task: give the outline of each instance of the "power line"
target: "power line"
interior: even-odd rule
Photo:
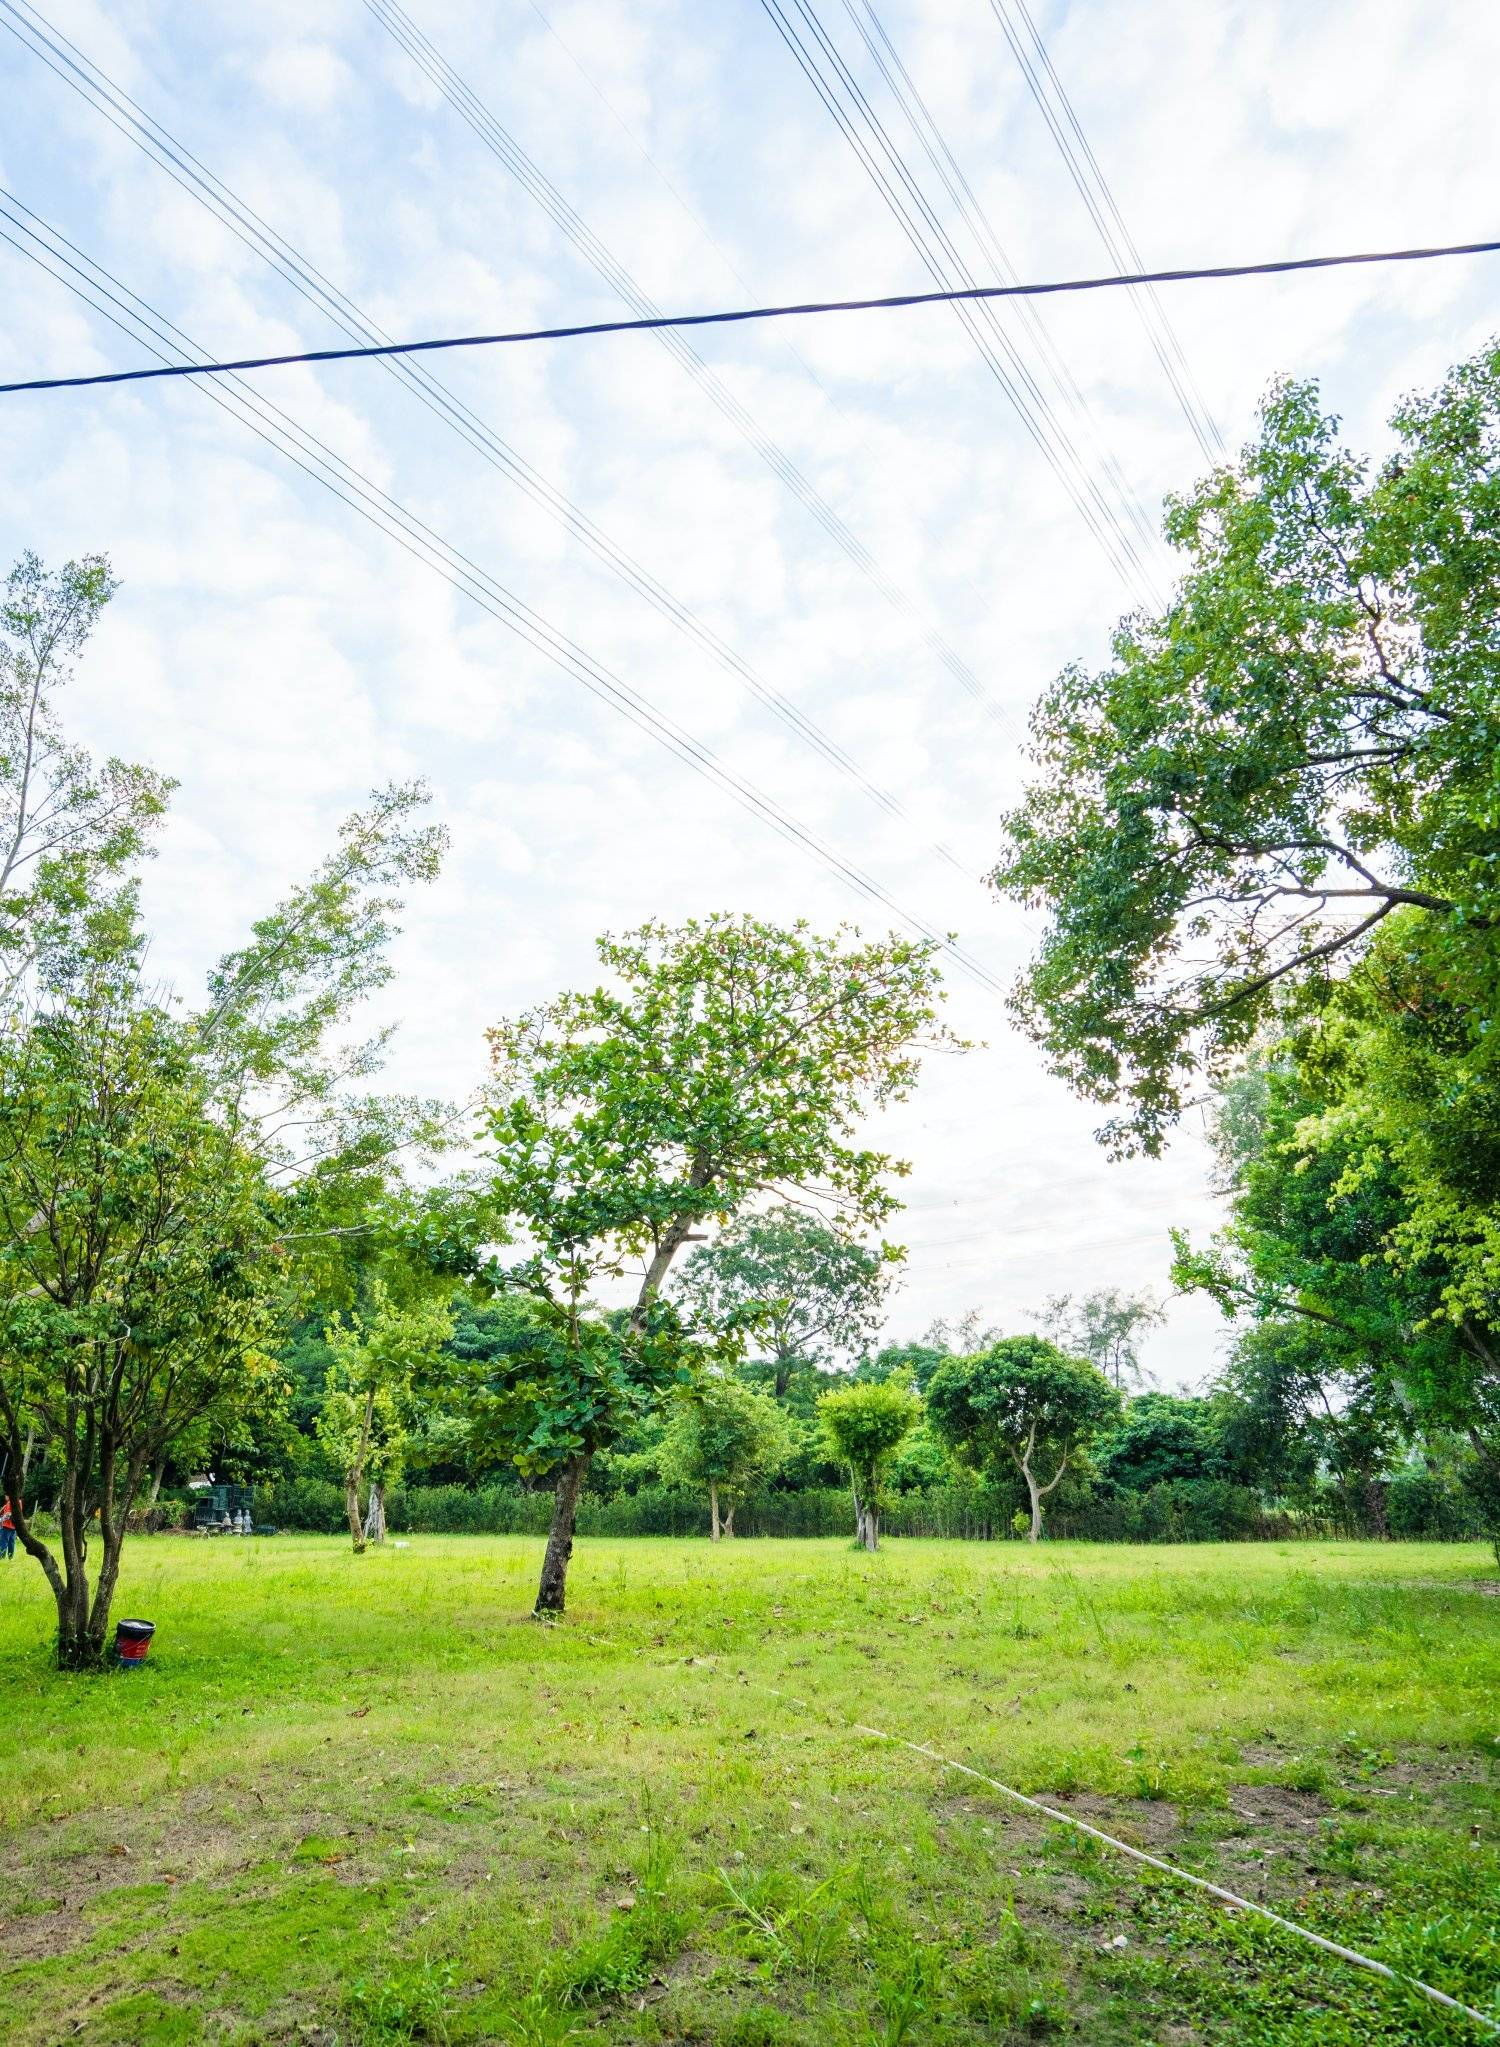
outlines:
[[[1021,281],[984,208],[870,0],[842,0],[847,15],[905,117],[917,141],[983,256],[1000,280],[1012,284]],[[1140,507],[1114,453],[1107,444],[1085,396],[1056,345],[1038,308],[1023,299],[1016,309],[1051,382],[1070,414],[1083,425],[1114,489],[1153,548],[1159,535]],[[990,322],[996,321],[995,308],[984,307]],[[978,281],[966,273],[964,283]]]
[[[894,608],[915,623],[926,647],[964,690],[982,704],[990,718],[1014,731],[1014,723],[940,632],[925,620],[922,610],[678,330],[696,322],[667,317],[424,34],[396,0],[365,0],[366,6],[494,157],[508,170],[614,294],[638,317],[622,325],[657,331],[662,344],[803,508]]]
[[[179,377],[203,377],[300,364],[414,355],[420,353],[612,334],[720,325],[847,312],[877,311],[986,299],[1027,298],[1151,284],[1222,280],[1364,265],[1378,265],[1500,252],[1500,239],[1464,243],[1228,265],[1189,267],[1118,275],[780,305],[437,338],[377,345],[313,350],[64,377],[42,378],[0,383],[0,394],[89,387]]]
[[[856,760],[788,697],[769,683],[697,615],[490,427],[486,421],[419,363],[395,356],[380,363],[482,458],[558,521],[601,562],[737,680],[763,706],[893,818],[918,830],[904,803],[865,773]],[[25,10],[50,31],[50,37],[27,19],[24,43],[64,82],[317,309],[358,342],[378,346],[391,339],[357,305],[42,15],[24,0]],[[928,849],[971,882],[975,873],[946,846],[919,833]],[[14,15],[10,0],[0,2]]]
[[[928,197],[808,0],[761,0],[764,12],[870,179],[936,287],[962,295],[979,288]],[[1139,547],[1081,458],[1021,354],[985,302],[955,295],[949,302],[992,377],[1009,401],[1027,433],[1125,586],[1140,590],[1150,577]],[[808,30],[810,43],[790,17],[793,8]],[[1143,521],[1144,543],[1154,545],[1155,535]]]
[[[991,0],[991,5],[1024,78],[1107,251],[1118,268],[1144,270],[1145,264],[1024,0]],[[1154,290],[1148,286],[1131,294],[1146,334],[1202,452],[1212,462],[1226,454],[1224,439],[1204,400],[1171,323]],[[1028,49],[1009,13],[1012,5],[1030,40]],[[1052,107],[1054,98],[1062,118]]]
[[[200,387],[214,401],[302,471],[624,717],[794,845],[832,869],[845,882],[954,959],[956,964],[991,993],[1004,995],[1003,982],[955,941],[902,907],[880,883],[851,864],[631,686],[598,661],[284,411],[233,377]],[[0,189],[0,218],[35,246],[30,247],[0,227],[0,238],[56,279],[114,325],[160,358],[197,349],[191,338],[22,203]]]

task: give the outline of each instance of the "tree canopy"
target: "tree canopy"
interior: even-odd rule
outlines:
[[[905,1096],[917,1076],[920,1044],[944,1042],[932,946],[895,936],[869,942],[844,928],[828,936],[725,913],[672,928],[659,923],[597,941],[611,984],[568,994],[489,1032],[496,1073],[489,1110],[495,1207],[533,1247],[529,1260],[493,1273],[494,1281],[576,1309],[596,1282],[620,1279],[635,1260],[640,1279],[627,1327],[632,1347],[673,1328],[661,1291],[678,1252],[710,1223],[725,1224],[755,1197],[814,1194],[851,1228],[878,1225],[898,1204],[887,1182],[907,1171],[903,1162],[853,1141],[860,1116]],[[556,1510],[537,1605],[541,1612],[561,1611],[578,1494],[600,1439],[570,1422],[547,1436],[557,1474]],[[556,1375],[531,1382],[540,1413],[546,1413],[551,1383],[577,1415],[579,1378],[563,1352]],[[578,1358],[584,1325],[575,1312],[562,1326]]]
[[[712,1243],[690,1254],[677,1289],[693,1316],[711,1322],[753,1316],[750,1347],[771,1361],[776,1397],[784,1397],[793,1371],[800,1365],[824,1366],[861,1356],[878,1330],[899,1249],[888,1244],[874,1250],[805,1209],[784,1203],[772,1209],[744,1214],[729,1225]]]
[[[855,1507],[857,1539],[867,1550],[877,1550],[883,1479],[890,1463],[921,1420],[923,1409],[921,1397],[907,1379],[895,1377],[879,1382],[859,1382],[827,1392],[818,1402],[818,1418],[831,1449],[850,1471]]]
[[[926,1395],[931,1425],[959,1456],[980,1470],[1008,1461],[1023,1477],[1031,1504],[1030,1539],[1040,1538],[1045,1498],[1058,1486],[1072,1458],[1097,1433],[1120,1416],[1120,1398],[1114,1389],[1092,1363],[1070,1357],[1042,1337],[1026,1335],[1003,1339],[977,1355],[948,1359],[930,1381]],[[1041,1476],[1051,1466],[1051,1479]]]
[[[1017,1013],[1076,1090],[1116,1111],[1104,1133],[1118,1148],[1156,1150],[1202,1076],[1221,1077],[1267,1025],[1283,992],[1327,983],[1398,911],[1435,927],[1486,984],[1493,1013],[1500,878],[1500,791],[1492,774],[1500,723],[1494,636],[1500,562],[1495,479],[1500,451],[1500,354],[1490,347],[1394,414],[1395,453],[1376,466],[1345,449],[1312,384],[1280,383],[1263,406],[1259,438],[1242,457],[1169,506],[1165,530],[1187,564],[1168,610],[1122,622],[1106,669],[1067,668],[1041,699],[1032,721],[1036,778],[1006,822],[1007,846],[993,876],[998,889],[1050,917],[1047,935],[1017,994]]]

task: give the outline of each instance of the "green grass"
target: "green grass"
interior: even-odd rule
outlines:
[[[587,1541],[578,1546],[567,1622],[545,1630],[526,1618],[540,1549],[534,1540],[427,1537],[357,1559],[332,1538],[133,1542],[117,1608],[158,1622],[150,1663],[138,1674],[63,1678],[48,1667],[46,1588],[24,1557],[0,1572],[0,1810],[7,1824],[0,1960],[7,2047],[114,2044],[695,2042],[724,2047],[889,2047],[1034,2040],[1323,2047],[1479,2038],[1478,2031],[1071,1833],[1035,1821],[983,1787],[854,1728],[857,1721],[916,1739],[1075,1812],[1500,2015],[1500,1601],[1484,1592],[1494,1564],[1478,1547],[1327,1545],[1153,1548],[896,1543],[872,1559],[832,1542]]]

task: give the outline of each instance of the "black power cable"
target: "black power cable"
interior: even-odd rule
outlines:
[[[1150,284],[1235,279],[1355,266],[1408,262],[1500,252],[1500,239],[1230,265],[1191,267],[1128,274],[829,301],[813,301],[732,310],[434,338],[369,346],[352,346],[63,377],[39,378],[0,383],[0,394],[89,387],[179,377],[204,377],[287,365],[400,356],[448,350],[837,313],[888,310],[969,300],[1047,296]]]
[[[777,690],[685,604],[496,433],[483,418],[429,372],[421,361],[382,357],[381,366],[400,381],[475,452],[543,508],[602,563],[730,673],[767,709],[889,814],[915,830],[915,821],[897,797],[867,776],[856,760],[781,691]],[[162,125],[26,1],[26,12],[50,31],[49,36],[27,19],[28,46],[54,73],[308,301],[355,341],[379,346],[390,339],[359,307]],[[931,851],[971,881],[975,873],[944,844],[923,839]]]
[[[903,908],[880,883],[846,860],[620,677],[610,671],[477,564],[278,407],[230,374],[221,382],[205,383],[203,392],[275,450],[599,698],[803,852],[819,860],[855,890],[882,907],[925,940],[946,952],[965,973],[993,994],[1004,995],[1003,982],[955,941]],[[190,337],[10,194],[0,194],[0,218],[34,246],[1,229],[0,237],[164,362],[168,349],[179,356],[197,348]]]

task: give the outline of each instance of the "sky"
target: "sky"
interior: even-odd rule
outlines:
[[[485,1025],[595,976],[596,933],[718,910],[953,931],[984,978],[948,960],[948,1021],[975,1049],[930,1059],[914,1098],[870,1124],[871,1139],[911,1161],[894,1337],[972,1308],[1006,1328],[1028,1327],[1049,1296],[1110,1286],[1167,1296],[1172,1225],[1206,1236],[1219,1215],[1200,1108],[1160,1160],[1111,1163],[1092,1135],[1103,1112],[1071,1097],[1009,1018],[1003,997],[1036,942],[1036,923],[987,889],[1033,700],[1065,662],[1102,663],[1118,617],[1171,587],[1160,505],[1208,467],[1201,437],[1241,447],[1274,376],[1315,377],[1355,446],[1380,451],[1391,406],[1494,332],[1497,258],[1163,289],[1164,330],[1126,293],[1092,294],[964,323],[947,307],[695,333],[691,361],[646,335],[427,357],[425,388],[370,362],[262,372],[222,398],[187,381],[3,398],[0,556],[109,553],[122,584],[69,691],[69,728],[93,750],[152,761],[181,784],[145,889],[157,970],[184,990],[330,845],[339,820],[377,783],[423,776],[453,845],[441,880],[411,897],[382,1016],[398,1023],[390,1084],[459,1101],[483,1079]],[[142,366],[156,358],[99,309],[169,322],[198,349],[229,356],[339,344],[335,310],[402,338],[620,317],[620,287],[671,310],[931,289],[933,277],[887,200],[897,193],[946,276],[1056,278],[1118,267],[1084,201],[1004,30],[1009,20],[1061,131],[1089,151],[1146,265],[1168,268],[1494,236],[1500,13],[1488,1],[1032,0],[1031,18],[1078,128],[1047,88],[1017,0],[784,0],[782,15],[879,125],[842,131],[760,0],[405,0],[111,0],[0,1],[0,357],[6,378]],[[1228,1334],[1208,1303],[1175,1299],[1144,1360],[1162,1386],[1204,1384]],[[737,778],[739,796],[620,712],[613,686]]]

